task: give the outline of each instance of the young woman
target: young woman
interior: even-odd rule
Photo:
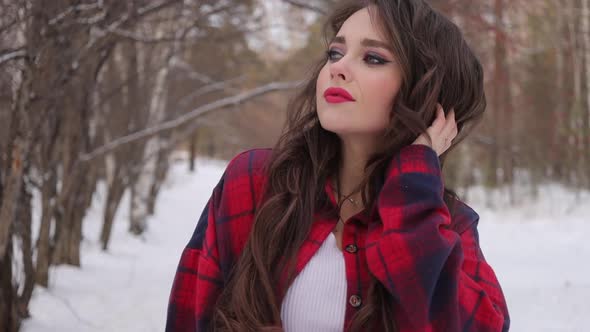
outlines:
[[[442,331],[508,331],[509,317],[504,296],[493,270],[487,263],[479,246],[477,227],[479,216],[444,186],[441,171],[446,157],[481,117],[486,107],[481,66],[456,26],[421,0],[350,1],[330,17],[331,32],[326,53],[299,94],[291,102],[285,131],[273,149],[254,149],[238,155],[231,161],[211,197],[180,260],[168,307],[167,331]]]

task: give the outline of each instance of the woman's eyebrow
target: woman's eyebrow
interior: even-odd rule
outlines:
[[[390,46],[386,43],[381,41],[367,38],[363,38],[361,42],[361,45],[367,47],[373,47],[382,48],[392,53],[393,53],[393,51]],[[333,38],[332,42],[335,43],[340,43],[346,45],[346,41],[344,36],[337,36]]]

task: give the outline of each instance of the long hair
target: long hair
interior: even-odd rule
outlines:
[[[317,62],[300,90],[289,103],[287,120],[283,133],[274,147],[265,169],[266,181],[262,197],[257,207],[250,236],[228,279],[216,303],[211,323],[213,331],[281,331],[280,305],[287,285],[292,281],[296,256],[311,228],[316,211],[338,214],[334,209],[326,209],[328,200],[324,190],[326,182],[337,175],[341,159],[340,141],[337,135],[321,127],[316,108],[316,83],[319,72],[328,59],[323,57]],[[412,143],[432,122],[436,114],[436,102],[440,103],[446,112],[454,108],[459,132],[452,145],[440,158],[442,168],[446,156],[467,134],[481,118],[486,107],[482,66],[467,44],[458,27],[421,0],[358,0],[346,2],[332,13],[323,29],[326,42],[333,38],[347,18],[362,8],[368,8],[374,25],[382,31],[395,52],[396,59],[402,69],[402,83],[391,112],[389,125],[381,142],[384,142],[367,161],[363,180],[353,193],[361,191],[364,207],[373,208],[379,191],[378,179],[383,178],[388,162],[403,147]],[[353,316],[351,331],[374,330],[377,326],[384,331],[396,331],[393,312],[393,300],[382,284],[372,277],[366,304]],[[458,199],[452,190],[445,188],[444,199],[453,215],[453,203]]]

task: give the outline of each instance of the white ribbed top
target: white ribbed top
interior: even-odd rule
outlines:
[[[281,316],[285,332],[317,332],[343,331],[346,306],[347,284],[344,257],[342,251],[337,247],[335,235],[331,232],[319,249],[301,271],[288,289],[281,306]]]

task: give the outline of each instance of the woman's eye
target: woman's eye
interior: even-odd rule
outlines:
[[[342,55],[338,52],[334,50],[331,49],[326,52],[326,54],[328,59],[332,61],[339,59],[334,57],[340,56]]]
[[[379,56],[372,54],[367,54],[363,59],[364,62],[370,65],[382,65],[391,62],[384,59]],[[325,52],[328,60],[333,62],[338,60],[344,56],[339,52],[333,49],[331,49]]]
[[[380,65],[386,63],[390,61],[387,61],[378,56],[370,54],[369,54],[365,56],[364,61],[369,64]]]

